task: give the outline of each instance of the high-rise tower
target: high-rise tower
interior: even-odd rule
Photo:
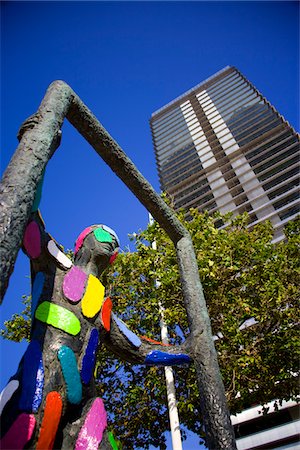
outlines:
[[[254,224],[266,219],[272,222],[275,232],[275,242],[283,237],[282,231],[286,222],[294,218],[300,210],[299,190],[299,136],[276,110],[236,68],[228,66],[152,114],[151,126],[158,170],[162,189],[172,196],[175,209],[193,207],[202,210],[239,213],[246,211],[250,214],[250,224]]]

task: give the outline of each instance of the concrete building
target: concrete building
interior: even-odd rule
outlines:
[[[228,66],[153,113],[150,122],[161,188],[172,197],[174,209],[186,208],[189,217],[188,210],[193,207],[211,213],[218,211],[224,213],[230,211],[235,215],[247,211],[250,217],[250,226],[269,218],[274,227],[274,242],[282,240],[284,224],[298,216],[300,208],[299,187],[299,136],[288,123],[262,95],[236,68]],[[285,402],[274,411],[273,403],[269,404],[270,412],[267,416],[262,415],[259,405],[232,417],[239,450],[260,449],[300,449],[299,437],[300,423],[299,407],[293,402]]]
[[[187,210],[192,207],[202,210],[241,213],[247,210],[252,225],[269,218],[275,229],[275,241],[281,239],[284,225],[298,214],[300,209],[299,190],[299,136],[276,110],[236,68],[228,66],[152,114],[150,121],[161,188],[172,197],[175,209],[183,207]]]

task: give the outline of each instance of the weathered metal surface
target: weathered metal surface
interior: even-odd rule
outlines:
[[[177,244],[177,253],[179,268],[181,276],[183,292],[192,340],[192,354],[197,373],[198,381],[200,392],[200,404],[203,414],[203,418],[208,448],[213,449],[229,449],[236,448],[235,440],[225,397],[223,383],[221,378],[217,360],[217,355],[213,344],[210,321],[205,301],[203,290],[199,279],[197,263],[192,242],[190,237],[184,237]]]
[[[44,168],[59,144],[62,124],[73,98],[74,93],[64,82],[58,81],[50,85],[31,126],[25,129],[18,147],[11,160],[9,165],[4,173],[0,187],[0,233],[1,265],[0,298],[3,299],[8,283],[9,278],[13,269],[16,257],[22,241],[24,230],[32,208],[38,184],[42,178]]]

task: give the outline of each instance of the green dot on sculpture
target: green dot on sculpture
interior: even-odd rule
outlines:
[[[106,231],[101,228],[97,228],[94,232],[94,235],[97,240],[97,241],[105,243],[111,243],[112,241],[112,236]]]
[[[62,330],[69,334],[73,335],[77,335],[80,331],[81,326],[79,321],[77,317],[70,311],[58,305],[45,301],[39,305],[36,311],[35,316],[37,319],[54,327]]]
[[[118,450],[118,446],[116,441],[115,440],[113,435],[112,432],[108,432],[108,436],[110,444],[113,450]]]

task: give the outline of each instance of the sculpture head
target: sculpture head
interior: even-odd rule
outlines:
[[[86,267],[97,276],[106,269],[110,263],[111,265],[117,256],[120,244],[117,234],[110,228],[103,224],[101,225],[92,225],[81,232],[76,241],[75,246],[75,265],[78,265],[82,267]]]

